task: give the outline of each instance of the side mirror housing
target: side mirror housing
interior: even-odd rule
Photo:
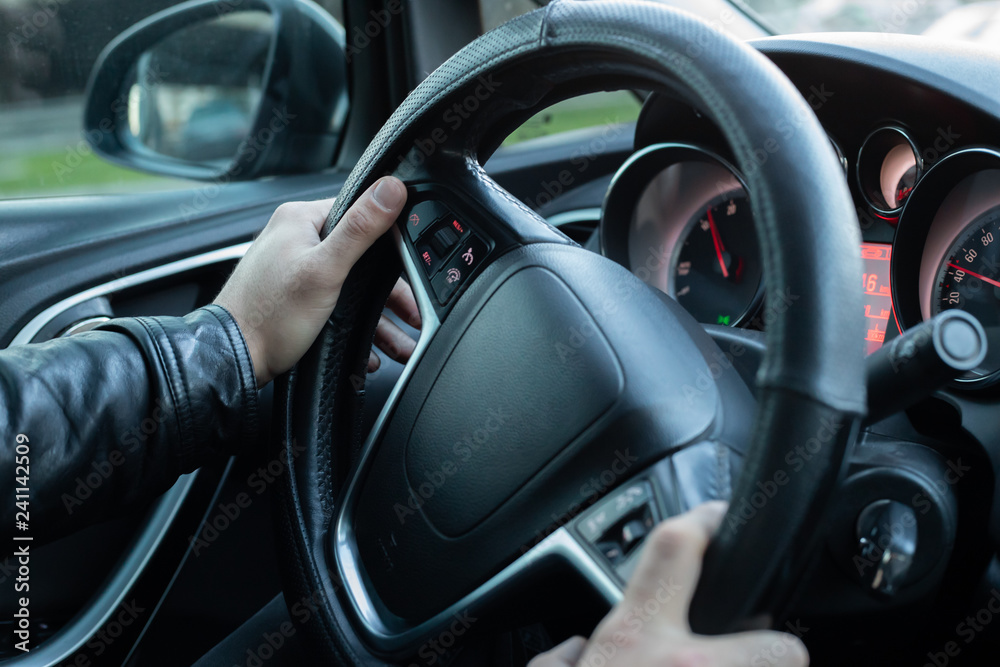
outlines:
[[[157,174],[199,180],[247,180],[264,176],[322,170],[331,164],[349,108],[344,30],[328,13],[308,0],[191,0],[155,14],[131,27],[110,43],[98,57],[88,83],[84,113],[84,133],[97,154],[117,164]]]

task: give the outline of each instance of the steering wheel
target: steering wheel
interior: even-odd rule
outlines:
[[[661,462],[707,451],[696,466],[674,467],[672,498],[732,497],[729,512],[710,547],[691,618],[696,632],[723,633],[750,615],[785,605],[811,551],[818,524],[866,405],[861,336],[859,227],[841,168],[815,115],[777,67],[753,49],[685,13],[655,3],[557,0],[484,35],[457,53],[415,89],[381,129],[348,178],[326,224],[327,233],[362,192],[381,175],[395,172],[409,185],[408,207],[392,234],[379,241],[353,269],[328,326],[303,360],[277,386],[282,459],[289,465],[277,488],[279,549],[288,606],[313,610],[307,630],[315,645],[341,664],[378,664],[410,655],[466,612],[483,619],[521,588],[557,570],[579,574],[610,603],[620,599],[626,574],[599,545],[592,510],[621,489],[644,489],[617,496],[616,506],[665,493],[656,480]],[[574,244],[493,181],[481,166],[507,133],[546,105],[583,93],[615,89],[666,90],[682,96],[721,127],[747,183],[765,267],[767,353],[757,377],[757,396],[719,361],[725,355],[692,317],[620,266]],[[405,267],[424,319],[416,352],[367,439],[360,426],[366,363],[382,304]],[[788,456],[807,450],[806,465],[790,468]],[[648,508],[641,526],[663,517]]]

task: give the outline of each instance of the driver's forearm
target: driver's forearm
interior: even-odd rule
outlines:
[[[212,456],[248,448],[258,435],[256,382],[246,346],[234,320],[219,306],[208,306],[182,318],[132,318],[113,320],[95,331],[42,344],[0,350],[0,537],[7,546],[16,522],[15,489],[27,480],[30,504],[29,533],[35,541],[52,539],[146,502],[170,487],[181,474],[195,469]],[[29,469],[15,466],[15,447],[18,434],[27,440]]]

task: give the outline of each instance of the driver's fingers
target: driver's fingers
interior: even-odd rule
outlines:
[[[404,280],[400,278],[393,288],[387,301],[387,307],[403,321],[415,328],[420,328],[421,324],[421,317],[410,285]]]
[[[710,539],[720,525],[727,506],[725,502],[713,501],[699,506],[659,525],[648,537],[635,572],[626,590],[623,605],[627,608],[657,608],[656,622],[663,622],[687,629],[689,606],[701,572],[702,560]]]
[[[582,637],[573,637],[552,649],[536,657],[528,663],[528,667],[572,667],[577,664],[581,657],[586,646],[586,640]]]
[[[401,363],[408,361],[417,343],[396,324],[382,315],[376,329],[374,341],[375,346],[390,358]]]
[[[756,631],[710,638],[712,663],[713,667],[746,667],[746,665],[766,665],[770,667],[807,667],[810,661],[808,652],[801,640],[793,635],[774,631]]]
[[[400,213],[406,199],[406,189],[401,181],[393,177],[383,177],[371,186],[348,210],[318,247],[320,248],[335,271],[335,277],[341,283],[345,280],[351,268],[371,245],[391,227]]]

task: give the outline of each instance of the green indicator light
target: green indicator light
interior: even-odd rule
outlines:
[[[725,316],[721,315],[719,315],[717,320],[717,324],[724,325],[730,325],[730,316],[726,315]]]

